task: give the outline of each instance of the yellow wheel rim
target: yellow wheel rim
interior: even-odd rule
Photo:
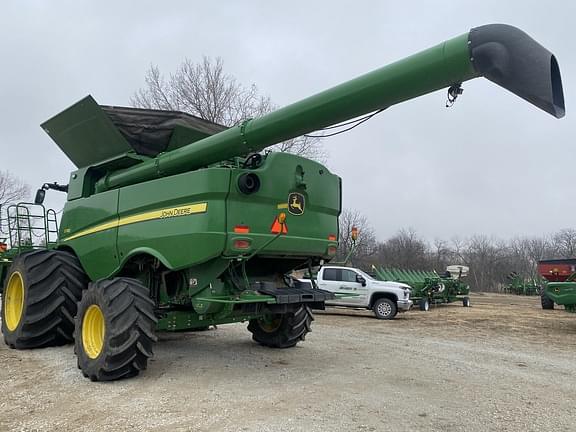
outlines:
[[[4,300],[5,304],[4,308],[5,314],[4,313],[5,323],[9,331],[14,331],[20,323],[24,307],[24,284],[22,276],[19,272],[15,272],[10,275],[8,282]]]
[[[98,357],[102,351],[104,343],[105,329],[105,323],[104,316],[99,306],[92,304],[85,312],[82,323],[82,343],[85,352],[89,358],[94,359]]]
[[[260,319],[259,322],[261,329],[267,333],[272,333],[276,331],[280,326],[282,322],[282,318],[280,315],[279,317],[275,317],[266,319]]]

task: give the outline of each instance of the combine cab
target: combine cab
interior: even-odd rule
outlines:
[[[543,309],[554,309],[554,304],[563,305],[568,312],[576,312],[576,259],[559,259],[557,260],[547,260],[539,261],[538,266],[538,271],[541,277],[547,281],[543,286],[541,290],[541,303]]]

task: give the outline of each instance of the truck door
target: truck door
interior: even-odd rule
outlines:
[[[360,283],[356,282],[356,274],[353,270],[337,268],[323,268],[319,284],[322,289],[338,294],[343,294],[348,293],[359,294],[358,291],[362,287]],[[355,306],[361,303],[357,297],[348,297],[346,298],[338,298],[326,302],[327,304],[336,305],[350,305]]]
[[[363,286],[360,282],[357,282],[358,273],[351,269],[341,269],[340,288],[340,292],[343,293],[347,292],[355,294],[356,296],[342,299],[342,302],[349,305],[363,306],[367,304],[367,298],[368,288]]]

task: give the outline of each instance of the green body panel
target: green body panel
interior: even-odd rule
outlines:
[[[546,295],[556,304],[565,306],[567,310],[573,309],[576,304],[576,282],[548,282],[545,286],[544,290]]]
[[[79,167],[85,167],[99,161],[102,161],[131,150],[130,146],[110,120],[91,96],[88,96],[72,107],[60,113],[41,125],[45,132],[52,138],[75,165]]]
[[[257,174],[262,178],[262,186],[258,194],[244,195],[236,188],[237,177],[248,170],[224,168],[208,168],[153,180],[71,201],[66,204],[61,226],[59,247],[66,247],[74,250],[92,280],[116,275],[128,260],[139,254],[148,254],[157,258],[172,271],[198,265],[220,256],[224,259],[250,254],[257,250],[264,255],[300,257],[316,256],[329,259],[328,247],[337,245],[336,241],[327,239],[329,235],[338,236],[337,218],[340,212],[340,179],[322,165],[307,159],[284,153],[269,154],[262,168],[248,171]],[[206,212],[172,217],[160,217],[148,220],[137,220],[139,216],[198,203],[206,205]],[[291,215],[287,209],[288,197],[293,190],[305,196],[305,212],[301,215]],[[270,230],[279,212],[285,212],[288,233],[277,238]],[[233,248],[236,239],[247,239],[252,243],[250,248],[241,250]],[[238,225],[249,226],[249,234],[235,234],[234,227]]]
[[[110,223],[118,219],[118,202],[119,190],[94,195],[89,198],[68,201],[65,206],[60,225],[59,247],[71,248],[79,258],[86,272],[92,280],[103,278],[111,274],[113,270],[118,268],[119,262],[116,246],[117,228],[106,229],[87,235],[83,236],[71,241],[66,240],[84,230],[104,224]]]

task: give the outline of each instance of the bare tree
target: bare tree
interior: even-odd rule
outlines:
[[[556,255],[561,258],[574,258],[576,255],[576,230],[567,228],[561,230],[553,235],[552,239]]]
[[[151,65],[145,76],[145,87],[136,91],[130,101],[133,106],[143,108],[182,111],[228,127],[236,125],[247,119],[259,117],[276,109],[269,96],[260,95],[257,87],[253,84],[247,87],[242,85],[232,76],[224,72],[224,64],[221,58],[212,59],[204,56],[201,62],[196,63],[186,58],[166,80],[157,66]],[[271,148],[276,151],[287,152],[310,158],[322,162],[326,162],[326,153],[319,139],[302,136],[281,143]]]
[[[429,259],[430,253],[429,246],[417,233],[413,228],[402,229],[395,235],[384,242],[379,244],[378,257],[381,263],[387,267],[399,267],[407,269],[429,269],[433,267]]]
[[[346,258],[354,246],[354,242],[352,238],[352,228],[356,228],[358,232],[358,236],[355,243],[356,247],[350,258],[355,264],[361,266],[364,261],[376,252],[376,239],[373,228],[366,217],[356,210],[344,209],[339,218],[339,243],[337,256],[337,260],[342,260]]]
[[[0,171],[0,208],[17,202],[25,199],[25,198],[29,193],[29,186],[19,179],[7,171]]]

